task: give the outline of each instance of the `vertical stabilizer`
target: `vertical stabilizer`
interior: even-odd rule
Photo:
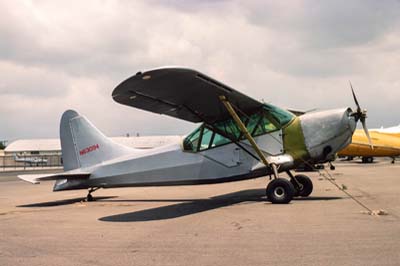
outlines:
[[[87,167],[93,165],[134,152],[134,149],[115,143],[103,134],[88,120],[83,116],[72,110],[68,110],[62,115],[60,126],[60,137],[64,170],[66,171],[83,167]]]

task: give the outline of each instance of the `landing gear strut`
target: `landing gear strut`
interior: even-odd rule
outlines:
[[[100,189],[100,187],[96,187],[94,188],[90,188],[88,192],[88,194],[86,198],[86,201],[90,202],[95,200],[93,196],[92,197],[91,193],[96,191],[96,190]]]
[[[391,163],[394,164],[395,162],[395,157],[392,157],[392,159]]]
[[[250,143],[253,148],[259,157],[260,161],[267,167],[269,167],[272,172],[274,179],[268,185],[266,189],[266,193],[269,200],[273,203],[288,203],[292,200],[295,190],[292,184],[288,180],[278,177],[278,165],[273,162],[269,162],[263,153],[257,145],[257,144],[236,112],[227,98],[222,94],[219,98],[224,105],[243,134]]]
[[[312,193],[313,189],[313,185],[312,181],[308,176],[300,174],[298,175],[293,176],[293,174],[289,171],[287,171],[287,175],[288,174],[290,178],[290,182],[291,182],[295,190],[295,192],[294,196],[307,197]]]

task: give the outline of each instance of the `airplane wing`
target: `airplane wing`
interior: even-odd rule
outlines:
[[[115,88],[112,94],[113,99],[119,103],[156,113],[168,115],[173,117],[192,122],[205,122],[212,123],[226,119],[231,116],[218,97],[224,95],[232,105],[236,107],[249,116],[261,108],[262,103],[243,94],[195,70],[184,68],[160,68],[144,72],[140,72],[124,81]]]
[[[85,179],[89,178],[90,174],[91,173],[87,173],[82,172],[78,173],[66,173],[46,174],[36,174],[18,175],[18,178],[33,184],[39,184],[41,180],[42,181],[50,180],[67,179]]]

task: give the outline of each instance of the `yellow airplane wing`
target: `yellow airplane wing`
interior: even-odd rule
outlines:
[[[394,157],[400,155],[400,134],[381,133],[374,131],[370,131],[370,133],[374,149],[371,149],[367,138],[362,130],[356,130],[353,136],[351,144],[349,145],[338,153],[339,156],[351,156],[374,157]]]

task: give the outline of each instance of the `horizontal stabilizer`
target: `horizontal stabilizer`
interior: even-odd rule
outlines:
[[[34,184],[39,184],[41,180],[42,181],[50,180],[69,179],[85,179],[89,178],[90,174],[91,173],[87,173],[82,172],[78,173],[66,173],[46,174],[34,174],[22,175],[18,175],[18,178],[31,183]]]

